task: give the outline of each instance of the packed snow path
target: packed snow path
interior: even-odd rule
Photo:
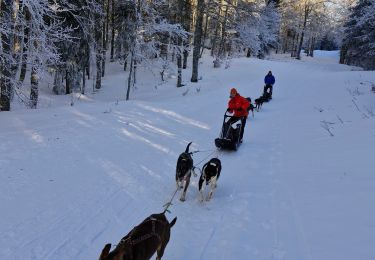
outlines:
[[[193,141],[192,150],[214,150],[214,139],[218,137],[230,87],[236,87],[242,95],[256,98],[261,94],[263,77],[270,68],[276,77],[277,82],[274,88],[274,99],[247,121],[244,142],[237,152],[223,152],[220,156],[223,168],[213,199],[208,202],[198,203],[197,178],[193,178],[185,203],[175,200],[168,218],[178,217],[163,259],[223,259],[332,260],[357,259],[366,260],[375,259],[375,188],[374,162],[375,132],[375,95],[369,93],[370,82],[375,82],[375,72],[350,71],[350,67],[333,64],[329,59],[298,61],[263,61],[252,59],[241,59],[233,62],[229,69],[207,70],[199,91],[192,90],[184,96],[174,88],[168,88],[162,98],[156,99],[138,97],[138,101],[84,104],[68,107],[0,113],[0,259],[97,259],[106,242],[115,244],[136,225],[149,215],[163,210],[162,205],[169,200],[175,189],[174,174],[177,157],[189,141]],[[193,156],[195,163],[206,157],[208,153],[198,153]]]

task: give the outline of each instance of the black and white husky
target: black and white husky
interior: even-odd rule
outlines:
[[[190,151],[189,153],[189,148],[191,144],[191,141],[187,146],[185,152],[181,153],[179,157],[178,158],[176,168],[176,183],[178,188],[183,188],[183,191],[180,198],[181,201],[185,201],[186,193],[187,189],[189,185],[191,176],[193,169],[193,161]]]
[[[221,166],[221,161],[217,158],[212,158],[203,166],[201,175],[199,181],[199,185],[200,201],[204,201],[203,187],[203,183],[206,182],[206,185],[210,184],[210,190],[206,198],[207,201],[211,199],[213,194],[213,192],[217,185],[217,181],[220,175],[222,167]]]

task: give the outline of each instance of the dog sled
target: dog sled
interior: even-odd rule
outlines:
[[[220,149],[224,149],[237,150],[240,145],[240,135],[242,128],[242,118],[240,117],[234,117],[233,115],[229,115],[227,111],[224,115],[223,125],[221,130],[220,137],[215,139],[215,143],[216,147]]]
[[[264,92],[262,96],[263,100],[263,102],[269,102],[272,98],[271,94],[268,92]]]
[[[272,86],[265,86],[264,88],[263,95],[261,96],[263,100],[263,102],[269,102],[272,98],[272,89],[271,91]]]

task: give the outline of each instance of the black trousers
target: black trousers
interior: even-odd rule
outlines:
[[[232,124],[240,120],[241,120],[242,128],[240,134],[240,139],[242,142],[245,127],[246,125],[247,117],[231,117],[226,123],[228,127]]]
[[[269,92],[272,97],[273,85],[270,84],[266,84],[264,87],[264,93]]]

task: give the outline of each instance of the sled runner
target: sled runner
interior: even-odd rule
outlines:
[[[241,118],[235,117],[231,115],[228,115],[227,112],[224,114],[224,118],[222,128],[220,135],[220,137],[215,139],[215,145],[220,149],[226,149],[237,150],[240,144],[240,135],[242,128],[242,123]]]

